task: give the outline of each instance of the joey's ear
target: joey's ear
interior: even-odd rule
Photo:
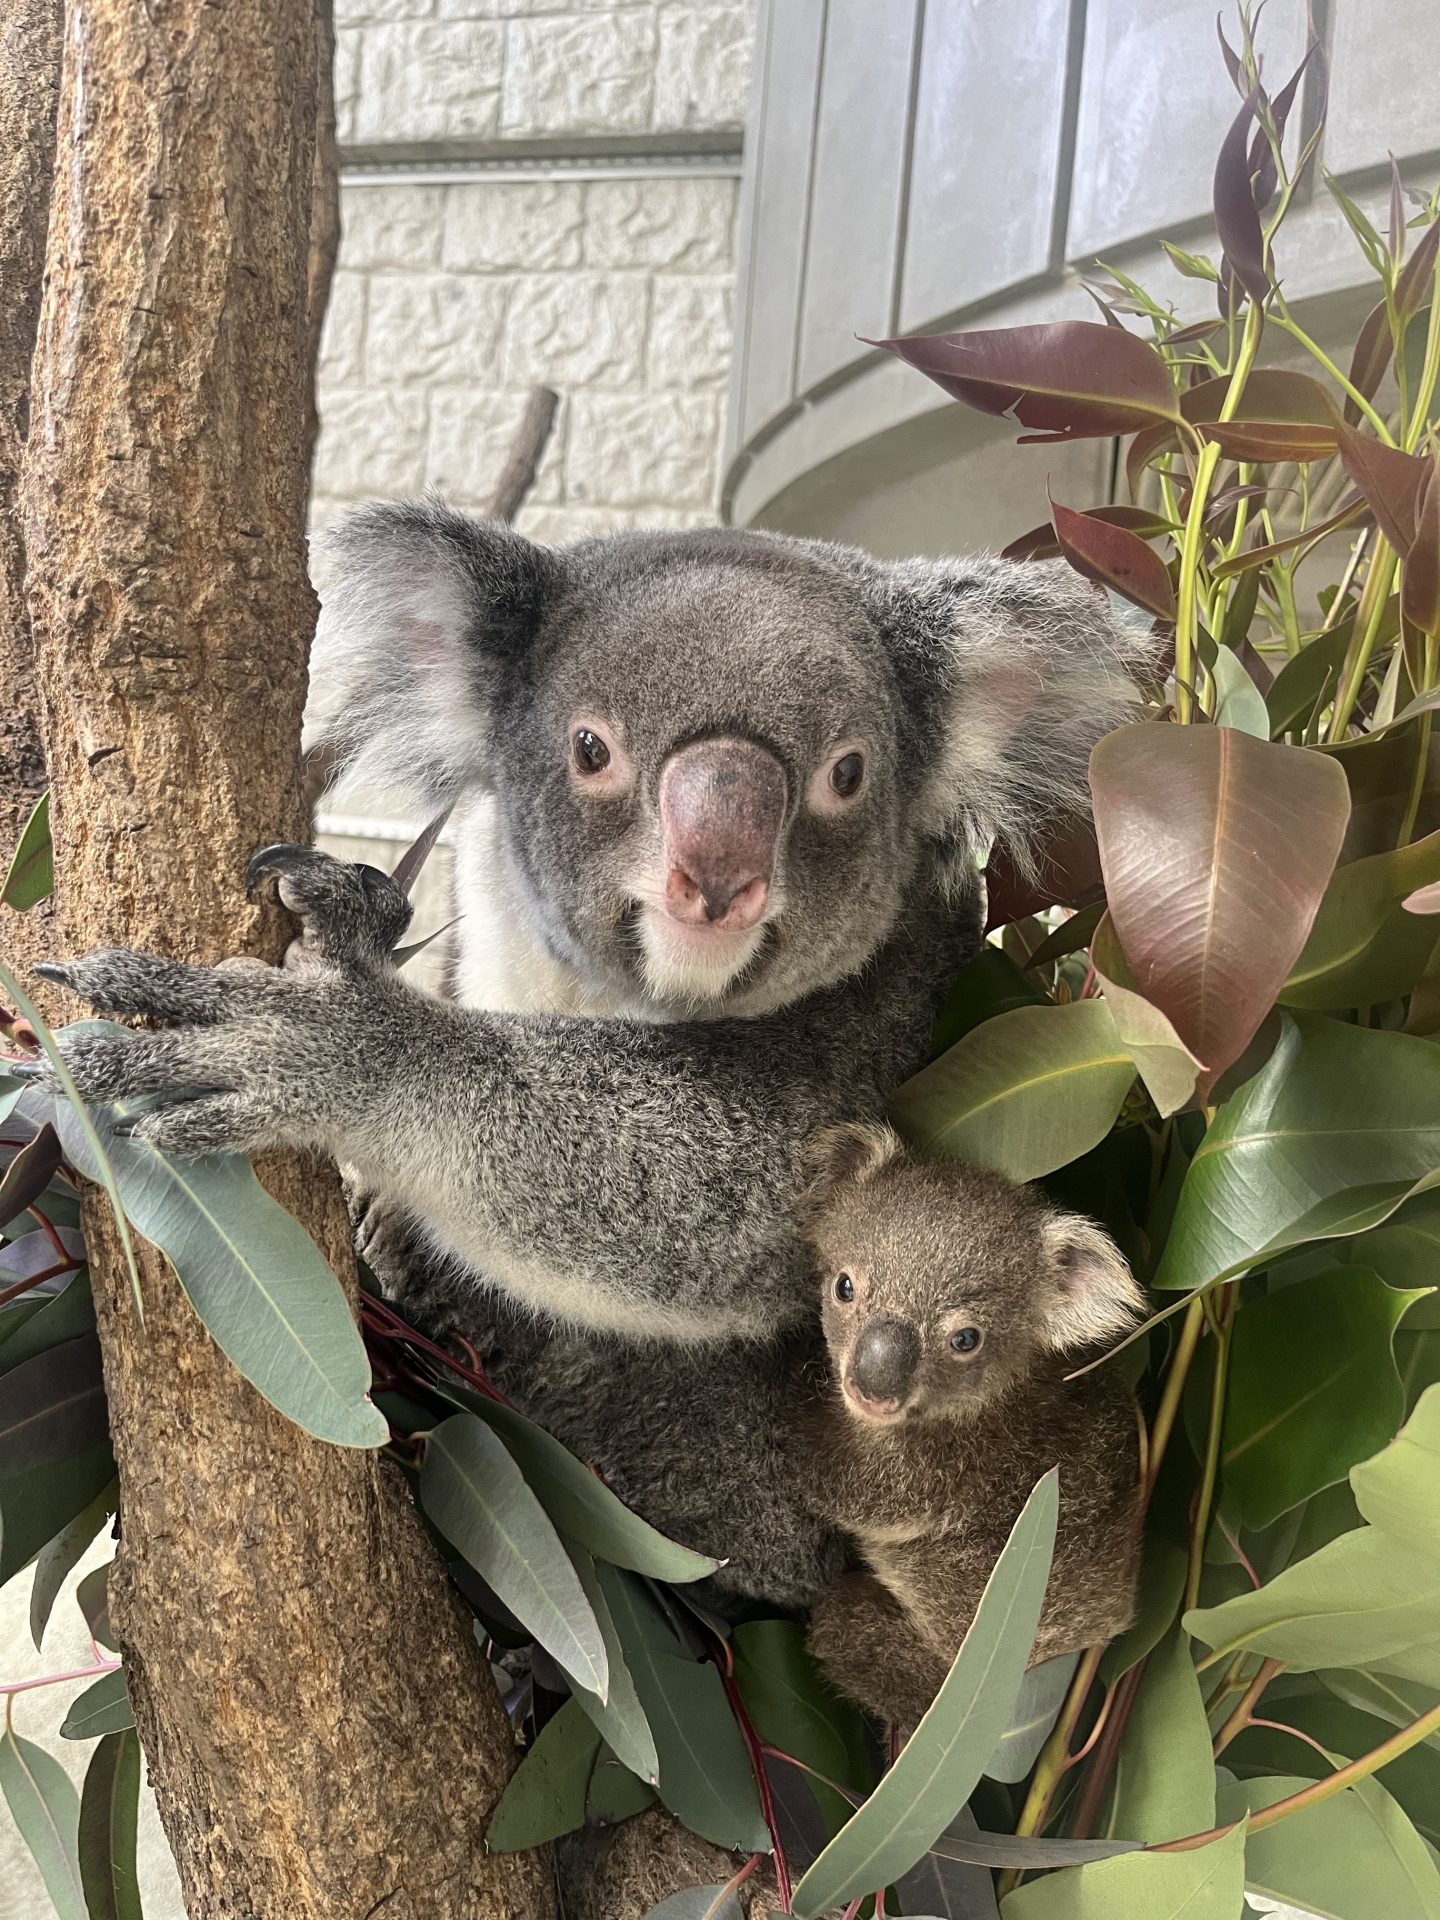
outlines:
[[[822,1130],[805,1144],[802,1161],[808,1180],[799,1201],[803,1218],[814,1221],[822,1214],[841,1187],[866,1183],[885,1167],[903,1156],[906,1150],[900,1136],[888,1125],[848,1123]]]
[[[495,694],[507,669],[532,640],[546,603],[563,580],[563,561],[497,522],[482,522],[429,499],[363,506],[326,537],[322,549],[326,586],[316,639],[315,666],[328,712],[320,724],[321,743],[332,751],[339,768],[432,804],[451,800],[467,785],[488,781],[487,742]]]
[[[891,649],[903,702],[919,719],[914,748],[926,771],[921,793],[922,827],[977,852],[991,839],[1001,842],[1022,867],[1066,819],[1089,812],[1088,758],[1095,741],[1130,716],[1139,694],[1135,679],[1153,669],[1156,651],[1142,617],[1134,626],[1113,611],[1104,594],[1063,563],[1011,562],[984,557],[969,560],[905,561],[883,568],[884,592],[871,611]]]
[[[1144,1295],[1115,1243],[1101,1228],[1081,1216],[1063,1212],[1049,1213],[1041,1230],[1049,1265],[1050,1303],[1046,1322],[1049,1344],[1059,1352],[1069,1352],[1107,1343],[1129,1332],[1145,1309]]]

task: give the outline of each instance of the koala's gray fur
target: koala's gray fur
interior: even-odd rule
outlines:
[[[540,1324],[641,1341],[768,1340],[804,1314],[806,1258],[790,1204],[805,1138],[831,1121],[879,1116],[888,1093],[923,1061],[937,998],[981,935],[974,853],[996,832],[1020,844],[1084,802],[1089,745],[1125,714],[1145,645],[1068,569],[982,560],[882,564],[850,550],[739,532],[627,535],[550,551],[432,503],[367,508],[338,537],[339,580],[322,617],[322,654],[348,685],[337,728],[365,775],[400,780],[419,798],[457,800],[461,1005],[423,996],[351,934],[362,886],[329,863],[282,853],[268,862],[308,932],[285,971],[201,967],[111,950],[54,971],[97,1007],[176,1023],[122,1040],[79,1034],[67,1046],[80,1091],[96,1101],[158,1091],[172,1098],[136,1123],[145,1135],[181,1154],[300,1145],[327,1151],[417,1223],[432,1258],[411,1304],[484,1322],[492,1291]],[[785,771],[787,797],[766,918],[724,977],[656,963],[657,780],[670,755],[721,734],[760,743]],[[569,757],[577,716],[597,712],[622,744],[630,784],[610,803],[578,798]],[[863,740],[867,780],[857,804],[829,816],[807,798],[841,736]],[[497,978],[522,988],[478,1005]]]

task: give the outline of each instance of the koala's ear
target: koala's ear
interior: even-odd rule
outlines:
[[[968,853],[999,840],[1022,866],[1065,820],[1089,812],[1088,758],[1095,741],[1130,716],[1139,694],[1135,679],[1153,671],[1156,650],[1141,616],[1136,626],[1114,613],[1104,594],[1063,563],[1012,562],[982,557],[968,560],[906,561],[878,569],[869,594],[870,610],[891,651],[904,707],[919,718],[914,750],[925,769],[920,805],[924,830],[941,839],[958,840]]]
[[[869,1182],[886,1166],[904,1156],[905,1148],[900,1136],[888,1125],[848,1123],[825,1129],[806,1142],[801,1160],[808,1180],[800,1197],[801,1216],[812,1221],[821,1215],[840,1188]]]
[[[495,691],[505,671],[531,642],[547,602],[563,584],[562,561],[499,522],[481,522],[433,500],[373,504],[358,510],[325,538],[321,549],[326,585],[316,639],[315,667],[329,713],[320,723],[321,739],[340,769],[431,803],[450,801],[467,785],[488,782],[487,740]]]
[[[1087,1218],[1065,1212],[1053,1212],[1047,1216],[1042,1229],[1051,1295],[1046,1325],[1050,1346],[1063,1353],[1105,1344],[1129,1332],[1145,1309],[1144,1294],[1112,1238]]]

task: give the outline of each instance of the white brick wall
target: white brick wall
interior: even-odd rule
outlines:
[[[325,525],[350,501],[435,487],[460,506],[481,509],[495,483],[530,386],[543,381],[563,396],[556,431],[520,527],[550,541],[636,524],[695,524],[714,509],[722,392],[728,371],[736,183],[726,178],[638,177],[619,180],[541,183],[495,179],[448,185],[356,184],[344,194],[345,231],[323,348],[315,515]]]

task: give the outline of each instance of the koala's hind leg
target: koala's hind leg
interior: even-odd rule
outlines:
[[[914,1725],[928,1708],[946,1676],[947,1666],[920,1636],[902,1605],[870,1573],[847,1573],[823,1594],[812,1610],[808,1646],[828,1680],[840,1692],[880,1718],[905,1726]]]

